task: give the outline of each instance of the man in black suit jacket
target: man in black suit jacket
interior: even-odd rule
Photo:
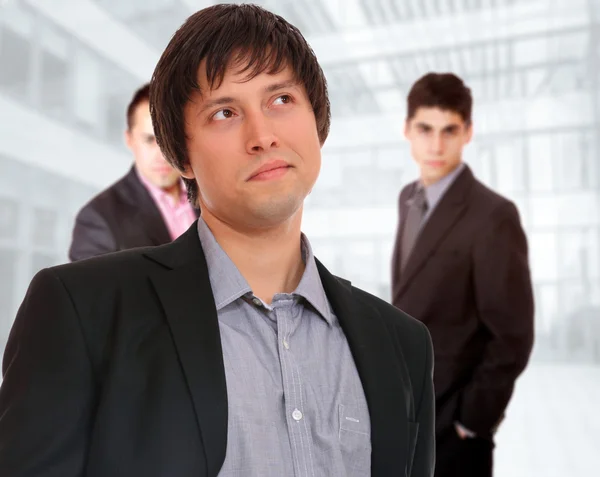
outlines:
[[[421,170],[421,178],[402,189],[399,201],[400,220],[392,264],[392,304],[425,323],[431,332],[435,354],[436,426],[437,448],[436,477],[483,477],[492,475],[493,437],[511,397],[515,381],[527,364],[533,341],[533,296],[528,260],[527,242],[515,204],[480,183],[462,161],[462,150],[471,138],[471,92],[456,75],[430,73],[416,82],[408,96],[408,113],[405,133],[411,145],[411,153]]]
[[[127,129],[125,133],[125,140],[134,157],[134,165],[125,176],[95,197],[81,209],[76,218],[69,254],[71,262],[107,253],[143,246],[161,245],[169,242],[185,231],[197,217],[198,213],[187,200],[180,173],[165,160],[156,142],[150,116],[149,105],[149,83],[136,91],[127,109]]]
[[[330,113],[325,79],[316,57],[298,30],[281,18],[256,6],[224,4],[203,9],[190,17],[174,36],[157,65],[152,82],[151,105],[157,139],[168,160],[183,173],[192,200],[201,204],[202,216],[189,231],[170,244],[120,252],[43,270],[34,277],[12,329],[3,363],[4,380],[0,392],[0,473],[3,477],[140,476],[308,476],[319,475],[432,477],[434,457],[432,346],[427,327],[397,309],[332,274],[313,257],[308,240],[300,232],[304,200],[316,182],[321,162],[320,151],[329,131]]]

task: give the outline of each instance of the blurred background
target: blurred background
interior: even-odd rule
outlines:
[[[496,469],[497,477],[588,476],[598,473],[600,436],[600,314],[600,0],[264,0],[255,2],[281,15],[301,29],[318,56],[328,79],[333,117],[331,134],[324,148],[322,176],[307,203],[304,226],[318,257],[336,273],[386,300],[390,301],[390,262],[397,217],[397,197],[402,186],[416,178],[417,171],[402,136],[406,94],[414,81],[428,71],[453,71],[473,89],[475,137],[464,158],[483,182],[517,202],[529,240],[536,301],[536,341],[531,364],[520,379],[497,440]],[[209,0],[0,0],[0,353],[3,349],[13,320],[31,277],[41,268],[65,262],[75,214],[88,199],[127,172],[132,160],[124,145],[125,109],[134,91],[151,76],[156,61],[177,27],[194,11],[214,3]]]

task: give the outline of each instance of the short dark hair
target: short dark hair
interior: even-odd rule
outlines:
[[[219,87],[230,64],[246,64],[242,71],[248,72],[248,80],[261,73],[277,73],[287,66],[291,67],[297,79],[305,88],[314,113],[320,142],[324,143],[329,133],[330,121],[330,108],[325,77],[314,53],[298,29],[281,17],[255,5],[219,4],[201,10],[190,16],[174,35],[159,60],[151,80],[150,95],[150,107],[153,125],[157,141],[167,161],[182,172],[189,161],[186,143],[184,109],[194,91],[202,93],[198,84],[198,72],[201,62],[205,60],[207,80],[211,88]],[[195,180],[185,180],[190,202],[196,205],[198,192]]]
[[[148,82],[135,92],[128,106],[127,111],[127,127],[130,131],[134,125],[134,119],[136,110],[138,106],[144,102],[149,102],[150,98],[150,86]]]
[[[455,112],[460,115],[467,125],[471,123],[472,107],[472,97],[470,88],[467,87],[461,78],[452,73],[438,73],[430,72],[422,77],[414,83],[408,95],[407,102],[407,120],[412,119],[417,111],[421,107],[436,107],[443,110]]]

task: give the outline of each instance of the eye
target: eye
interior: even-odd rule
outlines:
[[[275,99],[274,104],[287,104],[292,102],[292,99],[290,95],[284,94],[286,95],[282,95]]]
[[[234,114],[232,110],[227,109],[223,109],[218,111],[212,116],[212,119],[219,120],[223,120],[231,118]]]

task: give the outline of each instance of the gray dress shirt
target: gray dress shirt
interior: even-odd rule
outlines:
[[[302,256],[305,263],[305,271],[296,290],[292,294],[281,293],[274,295],[271,306],[256,297],[237,268],[216,241],[206,223],[200,218],[198,222],[198,232],[207,261],[210,281],[217,309],[224,361],[228,399],[228,429],[226,455],[219,477],[364,477],[370,475],[371,451],[369,413],[361,382],[345,336],[325,294],[308,240],[302,234]]]
[[[465,165],[462,161],[455,169],[446,176],[442,178],[438,181],[424,188],[427,202],[427,212],[421,225],[421,228],[429,218],[444,195],[448,188],[452,185],[463,170]],[[420,183],[419,187],[423,187]]]

